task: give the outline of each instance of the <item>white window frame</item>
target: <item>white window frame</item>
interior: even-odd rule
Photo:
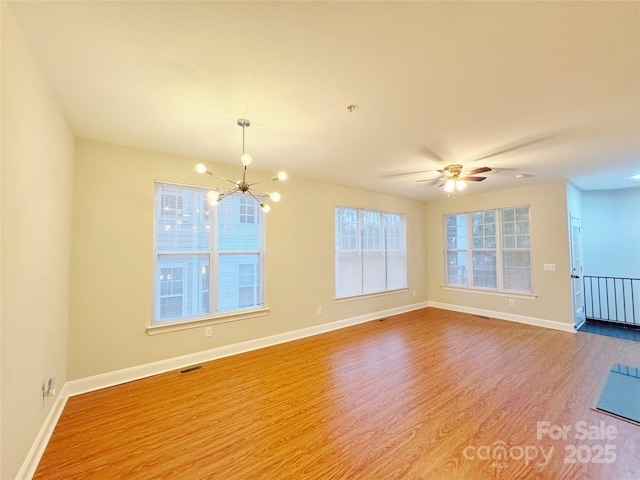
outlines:
[[[444,265],[445,287],[483,292],[511,295],[534,296],[533,281],[533,270],[531,236],[531,218],[529,205],[519,205],[514,207],[505,207],[447,214],[443,216],[444,230]],[[508,210],[514,210],[527,208],[527,222],[528,229],[527,233],[522,235],[528,237],[528,248],[513,248],[504,245],[503,228],[503,217]],[[528,269],[529,276],[528,289],[510,289],[505,287],[504,253],[520,252],[528,253],[529,262]],[[496,287],[479,286],[475,285],[473,256],[474,252],[495,252],[496,257],[495,266],[495,277]],[[491,246],[487,247],[484,237],[482,247],[474,247],[473,240],[473,215],[490,211],[494,212],[495,224],[495,248]],[[449,229],[448,218],[455,216],[466,216],[466,238],[465,247],[449,248]],[[466,253],[466,265],[457,266],[464,269],[467,282],[461,283],[454,283],[449,277],[451,265],[448,264],[449,254],[455,252],[461,252]]]
[[[256,225],[259,237],[259,250],[220,250],[218,243],[218,210],[221,206],[211,207],[206,201],[202,201],[202,208],[207,210],[195,210],[204,217],[197,224],[207,230],[209,249],[170,251],[159,250],[157,229],[162,228],[159,223],[159,210],[164,207],[158,204],[159,199],[172,194],[163,192],[159,189],[166,188],[196,192],[202,193],[204,200],[209,189],[203,187],[156,181],[154,189],[154,228],[153,251],[154,258],[153,297],[153,304],[151,324],[146,328],[149,334],[160,333],[256,316],[266,315],[264,280],[265,274],[265,229],[266,214],[258,208],[249,213],[250,206],[243,197],[236,195],[230,196],[221,201],[238,201],[239,210],[237,216],[234,208],[231,218],[237,217],[237,224],[246,225],[247,214],[251,213],[253,221],[249,225]],[[163,266],[160,261],[162,255],[183,255],[187,258],[192,255],[208,256],[208,290],[209,312],[186,317],[160,318],[160,307],[161,297],[159,274]],[[217,304],[219,293],[219,256],[224,255],[237,255],[258,255],[257,271],[254,278],[258,283],[254,285],[256,304],[249,306],[220,311]],[[193,212],[186,211],[189,207],[185,205],[186,200],[182,199],[183,209],[172,219],[177,223],[196,220],[191,219]],[[183,306],[206,292],[206,288],[200,284],[197,291],[189,293],[183,288]],[[186,259],[184,266],[176,263],[175,268],[182,267],[188,275]],[[202,298],[196,299],[201,304]]]
[[[338,301],[374,295],[386,294],[407,289],[406,215],[402,213],[381,211],[379,210],[336,205],[334,212],[335,244],[334,275],[334,299]],[[384,269],[383,277],[377,279],[377,283],[367,282],[366,261],[368,255],[375,269],[376,256]],[[397,271],[403,278],[391,286],[389,259],[391,254],[399,255],[403,264],[402,269]],[[343,211],[355,217],[354,235],[344,235],[345,231],[340,228],[340,219],[339,214]],[[398,235],[389,236],[386,223],[386,218],[391,215],[397,216],[400,220],[402,229]],[[341,263],[345,257],[350,257],[353,265],[351,269],[342,270]],[[378,215],[378,226],[363,223],[363,218],[368,217],[374,219]],[[354,275],[345,282],[340,276],[342,271],[344,275]],[[347,283],[349,288],[344,287]]]

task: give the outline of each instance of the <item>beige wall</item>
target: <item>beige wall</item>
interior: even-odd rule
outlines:
[[[428,203],[426,216],[428,225],[426,244],[428,268],[429,301],[450,305],[467,307],[510,315],[516,315],[569,324],[573,324],[570,273],[567,204],[567,191],[565,182],[550,183],[475,195],[463,194],[454,199],[446,198]],[[527,299],[510,296],[501,296],[444,289],[444,215],[455,213],[529,204],[532,238],[533,284],[535,299]],[[543,271],[544,263],[556,264],[556,271]],[[507,301],[514,297],[515,305],[511,307]]]
[[[150,324],[152,303],[154,180],[199,185],[221,185],[210,177],[198,175],[194,170],[195,160],[78,138],[76,142],[73,218],[73,240],[69,337],[69,378],[76,379],[170,358],[248,340],[425,301],[427,297],[424,234],[424,204],[402,198],[361,191],[293,178],[276,185],[283,198],[268,215],[267,228],[266,301],[271,313],[266,316],[214,325],[212,338],[205,338],[203,327],[149,336],[145,328]],[[337,303],[333,300],[334,250],[334,208],[337,204],[407,213],[408,277],[409,291],[365,299]],[[219,175],[235,179],[241,171],[239,162],[237,167],[210,165]],[[249,180],[266,178],[274,172],[260,173],[253,164],[249,171]],[[323,316],[316,316],[317,307],[323,307]]]
[[[56,102],[35,61],[6,3],[2,1],[2,113],[1,216],[2,220],[1,257],[1,378],[1,479],[10,479],[15,477],[36,436],[53,404],[53,398],[42,399],[42,385],[47,378],[55,377],[59,391],[66,380],[68,296],[71,237],[71,203],[73,156],[73,137]]]

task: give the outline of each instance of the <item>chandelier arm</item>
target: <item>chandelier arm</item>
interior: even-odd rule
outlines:
[[[248,184],[249,187],[253,187],[252,186],[264,183],[270,181],[270,180],[266,179],[268,180],[263,180],[256,182]]]
[[[221,176],[216,176],[221,179],[229,182],[235,185],[236,185],[238,184],[234,181],[233,181]]]
[[[245,192],[250,194],[262,208],[263,202],[256,197],[252,191],[248,190]],[[260,192],[254,192],[259,195],[265,195]]]
[[[236,189],[232,189],[219,194],[218,200],[220,201],[221,200],[225,197],[233,194],[240,191],[240,188],[238,187],[234,188]]]
[[[272,182],[279,181],[280,179],[277,174],[271,177],[272,178],[262,180],[258,182],[255,182],[247,185],[251,186],[259,184],[268,182]]]

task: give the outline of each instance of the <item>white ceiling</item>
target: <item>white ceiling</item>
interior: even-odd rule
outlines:
[[[434,170],[452,163],[493,168],[486,181],[469,185],[467,193],[567,178],[581,189],[615,189],[640,185],[629,177],[640,172],[640,2],[88,2],[11,2],[11,7],[76,135],[221,163],[240,164],[241,132],[235,120],[246,117],[253,123],[246,133],[247,149],[253,156],[256,170],[287,170],[292,181],[301,177],[420,199],[438,198],[446,195],[436,184],[416,181],[440,176]]]

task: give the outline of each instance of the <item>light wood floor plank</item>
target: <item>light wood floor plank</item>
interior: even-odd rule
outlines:
[[[640,346],[636,343],[582,333],[573,334],[429,308],[207,363],[202,370],[183,375],[173,372],[70,398],[36,472],[35,479],[275,479],[509,479],[640,480],[640,427],[593,410],[612,363],[640,366]],[[569,445],[585,445],[590,451],[606,444],[612,444],[617,458],[614,463],[566,463]],[[617,429],[616,440],[575,440],[575,424],[583,420],[590,427],[603,421]],[[572,426],[567,440],[537,439],[537,422]],[[477,457],[483,447],[494,448],[501,442],[512,451],[502,463]],[[540,455],[530,461],[516,456],[527,449]],[[542,464],[541,448],[554,450],[547,464]]]

